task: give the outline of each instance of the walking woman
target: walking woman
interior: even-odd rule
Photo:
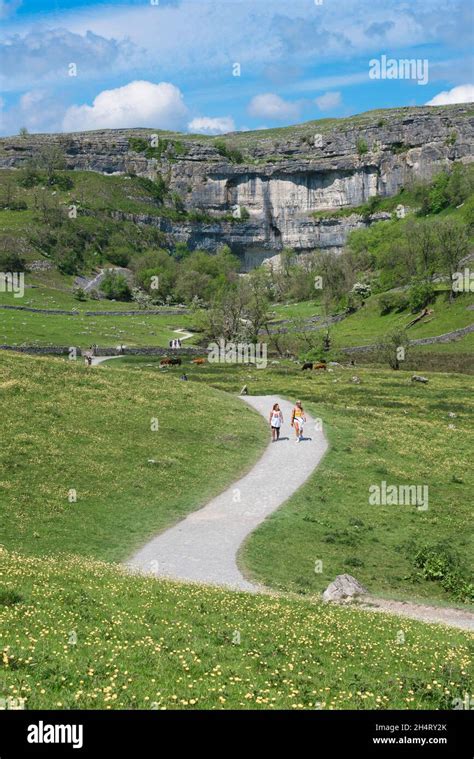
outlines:
[[[270,423],[272,435],[272,442],[278,441],[280,436],[280,430],[283,423],[283,415],[278,403],[275,403],[270,413],[269,421]]]
[[[303,437],[303,429],[306,419],[302,405],[301,401],[297,400],[292,412],[291,422],[291,426],[294,428],[296,437],[296,442],[302,441]]]

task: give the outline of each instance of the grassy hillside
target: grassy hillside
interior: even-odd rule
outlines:
[[[103,317],[99,316],[87,316],[82,314],[82,309],[77,316],[34,313],[16,310],[0,310],[0,344],[11,345],[38,345],[43,346],[54,345],[87,348],[94,343],[104,347],[113,347],[121,343],[130,347],[149,346],[167,346],[170,339],[180,337],[174,330],[188,326],[190,319],[185,315],[147,315],[146,313],[130,316]],[[89,308],[94,311],[94,305],[89,302]],[[186,341],[192,344],[193,339]]]
[[[421,568],[414,565],[417,551],[427,546],[441,562],[454,569],[458,562],[460,574],[472,582],[471,557],[474,552],[471,494],[474,483],[471,464],[473,445],[473,378],[454,374],[431,374],[427,385],[412,384],[410,372],[363,369],[339,369],[326,373],[302,373],[299,366],[284,364],[264,370],[224,366],[188,367],[189,379],[237,393],[245,381],[251,394],[278,394],[293,400],[300,398],[315,418],[321,417],[332,447],[316,472],[297,494],[251,535],[241,554],[241,565],[251,576],[274,588],[311,594],[321,592],[338,573],[351,572],[374,593],[391,597],[429,600],[440,603],[459,603],[467,598],[460,580],[451,588],[423,575]],[[427,512],[410,506],[373,506],[369,504],[369,486],[383,482],[399,485],[428,484],[429,500]],[[145,361],[122,359],[124,365],[142,372]],[[323,572],[314,573],[315,560],[323,561]],[[117,363],[111,362],[106,371],[118,371]],[[356,373],[361,383],[357,384],[351,380]]]
[[[108,565],[77,558],[27,558],[0,550],[0,573],[5,578],[0,598],[0,670],[6,694],[26,698],[26,709],[322,709],[450,709],[454,700],[470,692],[472,681],[472,636],[446,628],[350,609],[220,590],[129,576]]]
[[[386,333],[396,328],[406,328],[416,315],[407,310],[400,313],[394,312],[381,316],[379,301],[381,296],[373,296],[367,300],[364,306],[358,311],[332,327],[332,333],[337,346],[344,347],[376,343]],[[435,302],[428,306],[434,313],[408,329],[408,335],[411,340],[439,335],[459,329],[474,323],[474,293],[460,294],[451,304],[446,293],[438,295]]]
[[[193,315],[184,313],[176,315],[150,315],[145,311],[137,316],[93,317],[83,315],[85,311],[115,311],[137,309],[136,304],[88,300],[84,302],[77,301],[69,291],[37,284],[25,290],[24,299],[15,299],[12,293],[0,293],[0,304],[51,309],[78,310],[78,316],[47,314],[37,314],[21,311],[0,310],[0,344],[74,345],[87,348],[92,342],[104,346],[113,346],[121,342],[130,346],[166,346],[169,340],[177,336],[173,331],[179,328],[193,328]],[[335,349],[352,346],[374,344],[393,328],[404,327],[415,317],[408,309],[400,313],[394,312],[381,316],[379,303],[381,295],[370,296],[363,308],[330,328]],[[436,336],[470,325],[474,320],[474,293],[460,294],[451,304],[445,292],[441,292],[430,306],[434,314],[408,330],[409,339]],[[313,301],[305,301],[298,303],[276,304],[271,307],[275,320],[307,319],[321,314],[321,305]],[[453,353],[470,351],[472,336],[467,336],[460,341],[443,346],[430,346],[431,350]],[[25,283],[36,283],[36,276],[27,275]],[[197,337],[188,344],[198,341]],[[284,328],[292,328],[291,323]]]
[[[108,559],[123,559],[149,537],[203,504],[253,463],[267,441],[263,420],[240,401],[207,388],[181,382],[179,367],[165,375],[109,373],[97,368],[88,369],[83,363],[49,358],[37,358],[2,352],[0,356],[0,390],[3,414],[2,433],[0,499],[1,543],[8,548],[36,554],[66,551]],[[76,490],[77,502],[69,502],[69,490]]]
[[[393,312],[381,315],[380,299],[383,295],[373,295],[365,301],[363,307],[343,320],[331,326],[331,336],[337,348],[371,344],[375,343],[387,333],[396,328],[405,328],[415,316],[408,308],[401,312]],[[474,323],[474,293],[461,293],[451,303],[447,291],[440,291],[435,300],[429,307],[433,312],[430,316],[407,330],[410,339],[435,336],[456,330]],[[313,301],[303,301],[298,303],[278,304],[271,306],[277,320],[283,319],[288,320],[308,319],[314,316],[322,316],[320,303]],[[324,325],[323,317],[320,324]]]
[[[92,299],[81,301],[74,297],[72,291],[74,277],[62,276],[56,271],[46,271],[44,272],[25,273],[25,293],[23,299],[15,298],[13,292],[0,292],[0,305],[6,305],[53,310],[75,310],[80,312],[95,311],[122,311],[139,310],[138,304],[131,302],[123,302],[105,299],[98,300]],[[157,305],[156,310],[160,310]]]

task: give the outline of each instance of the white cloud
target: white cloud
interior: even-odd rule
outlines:
[[[454,87],[450,90],[441,92],[425,104],[435,106],[462,103],[469,103],[474,102],[474,84],[467,84]]]
[[[275,94],[271,93],[258,95],[253,98],[249,104],[248,111],[251,116],[257,118],[262,118],[279,121],[291,120],[298,119],[300,110],[298,104],[287,101]]]
[[[5,19],[9,17],[15,13],[17,9],[21,6],[23,0],[0,0],[0,18]]]
[[[18,91],[25,87],[42,86],[58,81],[69,85],[73,82],[69,74],[69,64],[76,63],[78,75],[82,80],[102,77],[104,72],[129,70],[140,61],[140,51],[127,39],[119,40],[107,39],[88,30],[83,36],[63,28],[43,28],[24,34],[11,34],[0,41],[0,53],[2,61],[0,84],[3,91]]]
[[[51,92],[46,90],[32,90],[23,94],[16,104],[7,109],[4,100],[3,105],[4,109],[1,116],[1,134],[16,134],[20,127],[27,127],[30,132],[55,132],[60,128],[61,120],[64,114],[64,107],[57,100]]]
[[[153,127],[161,129],[182,129],[188,115],[188,110],[180,90],[171,83],[163,82],[156,84],[146,81],[134,81],[124,86],[109,90],[105,90],[95,97],[92,105],[75,105],[68,108],[63,120],[63,130],[74,131],[109,128]]]
[[[327,111],[332,110],[336,108],[342,104],[341,92],[327,92],[324,94],[316,98],[315,101],[316,104],[321,111]]]
[[[188,130],[193,133],[199,133],[212,135],[219,134],[223,134],[235,131],[235,123],[232,117],[219,117],[215,118],[205,117],[195,117],[188,125]]]

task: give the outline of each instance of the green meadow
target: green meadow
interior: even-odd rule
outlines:
[[[103,559],[122,560],[149,538],[203,504],[252,465],[266,443],[264,421],[241,402],[212,389],[179,381],[179,373],[158,376],[124,371],[112,374],[99,368],[88,369],[81,361],[30,357],[2,351],[0,361],[0,387],[3,415],[2,419],[0,542],[10,549],[39,555],[65,551]]]
[[[24,698],[26,709],[379,709],[450,709],[472,691],[473,639],[468,633],[385,615],[307,601],[225,591],[204,586],[179,584],[129,575],[109,564],[76,557],[27,557],[0,550],[0,572],[3,582],[0,598],[0,663],[4,692],[14,698]]]
[[[471,560],[474,550],[472,516],[473,386],[472,377],[462,374],[430,373],[428,385],[413,383],[409,372],[364,368],[335,368],[330,372],[302,372],[297,364],[284,363],[262,370],[240,366],[210,365],[185,367],[190,380],[236,394],[245,383],[253,395],[280,395],[291,400],[301,399],[314,418],[321,418],[331,447],[318,469],[298,492],[251,535],[241,552],[240,563],[245,574],[275,589],[311,595],[321,592],[338,573],[352,573],[376,595],[451,604],[473,600]],[[428,485],[428,509],[424,511],[411,506],[369,505],[369,486],[382,483]],[[472,587],[458,597],[456,588],[446,589],[441,582],[423,576],[413,561],[416,553],[427,547],[440,560],[452,564]],[[158,363],[146,358],[124,358],[106,365],[106,371],[121,374],[125,366],[134,373],[159,372]],[[315,572],[316,561],[322,561],[322,572]]]
[[[148,314],[100,316],[87,316],[81,310],[76,316],[68,315],[35,313],[26,311],[2,309],[0,313],[0,343],[5,345],[72,346],[86,348],[95,343],[102,347],[114,347],[121,343],[130,347],[166,347],[171,339],[179,337],[175,330],[186,328],[189,323],[189,317],[185,315]],[[95,310],[93,306],[89,305],[91,310]],[[194,342],[192,338],[186,342]]]

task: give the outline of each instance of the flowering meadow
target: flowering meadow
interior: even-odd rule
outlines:
[[[438,625],[428,625],[383,614],[307,601],[224,591],[203,586],[180,584],[131,575],[112,565],[78,557],[25,557],[2,550],[0,554],[0,692],[3,698],[24,698],[25,709],[230,709],[451,709],[456,700],[473,693],[474,636]]]

